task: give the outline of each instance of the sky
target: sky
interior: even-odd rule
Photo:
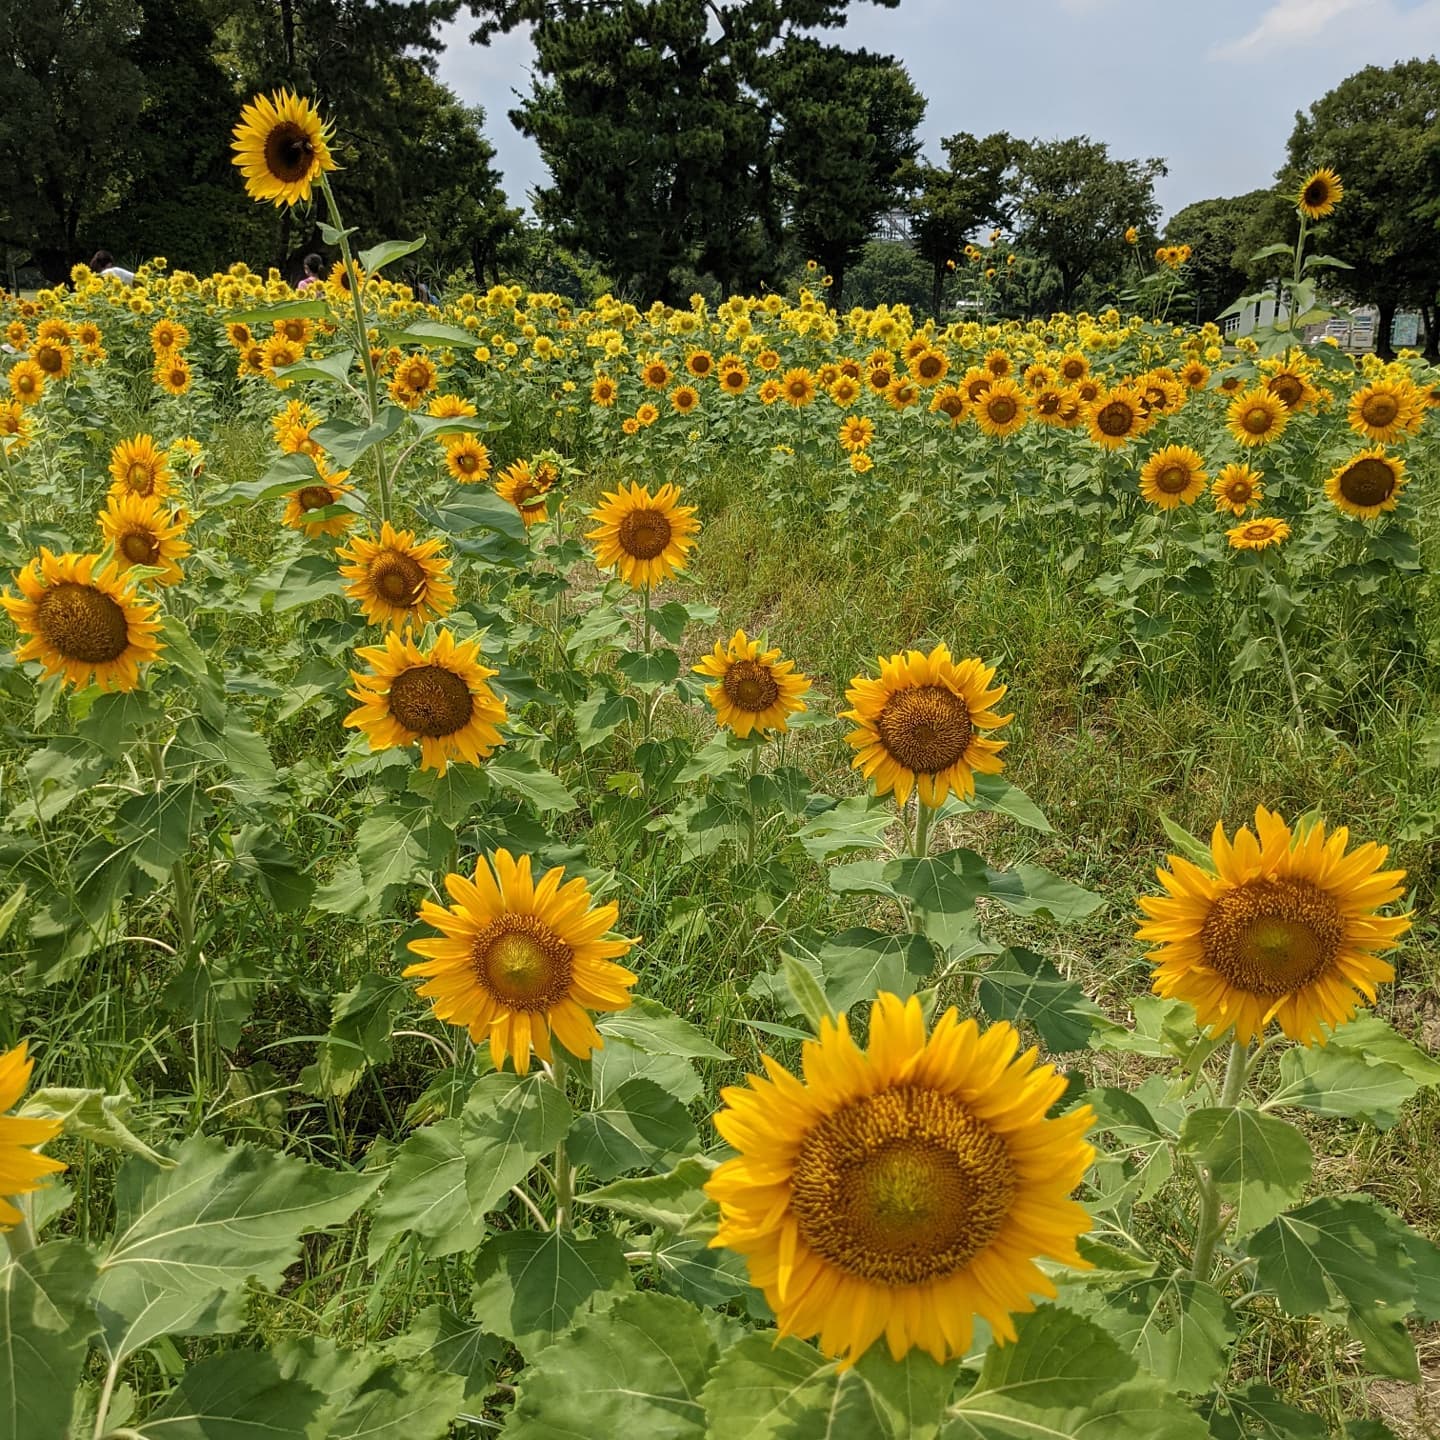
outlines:
[[[1440,0],[1213,0],[1177,6],[1129,0],[1012,0],[1008,6],[973,0],[902,0],[894,11],[854,0],[844,30],[820,34],[834,43],[896,55],[929,103],[921,134],[926,156],[938,162],[940,137],[962,130],[983,134],[1002,129],[1022,138],[1057,138],[1080,134],[1105,142],[1117,158],[1165,158],[1170,171],[1155,187],[1164,216],[1195,200],[1238,194],[1269,185],[1282,162],[1295,113],[1362,66],[1440,54]],[[548,178],[537,148],[511,125],[507,113],[529,87],[533,50],[524,30],[498,37],[486,48],[467,43],[473,23],[464,19],[448,27],[438,76],[467,103],[484,105],[487,129],[512,205]]]

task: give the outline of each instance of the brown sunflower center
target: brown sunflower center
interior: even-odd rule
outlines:
[[[1244,538],[1254,541],[1270,539],[1273,532],[1268,524],[1257,522],[1245,527],[1242,533]]]
[[[657,509],[639,508],[628,512],[619,523],[618,536],[621,547],[634,558],[648,560],[661,554],[669,544],[672,536],[672,527],[668,518]]]
[[[938,409],[952,419],[958,418],[963,412],[963,400],[957,395],[950,395],[942,398],[939,403]]]
[[[1346,926],[1333,897],[1310,882],[1291,880],[1254,880],[1220,894],[1215,900],[1201,930],[1201,943],[1206,963],[1232,985],[1250,993],[1276,997],[1295,992],[1325,972],[1341,950]]]
[[[302,488],[298,493],[297,500],[302,510],[308,511],[327,507],[335,502],[335,498],[332,492],[328,487],[320,485],[313,485]]]
[[[993,1240],[1005,1222],[1017,1189],[1017,1176],[1005,1142],[955,1098],[921,1086],[898,1086],[852,1103],[821,1121],[807,1134],[796,1157],[791,1182],[791,1206],[801,1237],[823,1259],[858,1278],[889,1285],[919,1284],[958,1272]]]
[[[312,138],[304,128],[293,121],[286,120],[275,126],[266,136],[264,150],[267,169],[278,180],[291,184],[301,181],[309,175],[315,159],[315,150]]]
[[[728,388],[739,389],[744,387],[746,379],[744,373],[737,370],[727,370],[722,375],[722,384]]]
[[[154,475],[151,467],[143,462],[132,462],[126,472],[126,483],[131,490],[140,495],[149,495],[154,487]]]
[[[128,626],[124,608],[112,598],[93,586],[72,582],[64,582],[47,590],[38,602],[37,625],[41,634],[51,647],[66,659],[96,665],[112,662],[123,654],[129,642]]]
[[[1302,198],[1302,204],[1316,209],[1326,204],[1330,198],[1330,188],[1328,182],[1322,179],[1314,179],[1305,187]]]
[[[1018,405],[1012,397],[1001,394],[991,396],[986,402],[986,412],[990,420],[997,425],[1009,424],[1018,412]]]
[[[496,918],[474,938],[471,951],[476,977],[482,986],[496,999],[514,1010],[539,1011],[548,1009],[569,993],[573,972],[573,950],[537,917],[507,913]]]
[[[942,373],[944,363],[942,357],[935,355],[923,355],[917,365],[918,373],[924,378],[934,378]]]
[[[153,564],[160,554],[160,546],[158,541],[149,531],[135,530],[124,534],[119,543],[119,550],[132,564],[147,565]]]
[[[871,383],[874,388],[881,389],[887,387],[893,378],[891,372],[883,367],[878,367],[871,371]]]
[[[1381,459],[1367,457],[1357,461],[1344,470],[1339,479],[1339,490],[1346,500],[1357,506],[1374,506],[1382,504],[1392,496],[1396,483],[1395,469]]]
[[[394,606],[408,607],[415,605],[423,594],[428,577],[423,567],[412,556],[399,551],[387,550],[377,557],[371,568],[371,582],[377,595]]]
[[[428,664],[410,667],[392,679],[389,695],[389,710],[394,719],[415,734],[433,738],[449,736],[463,729],[470,721],[473,710],[473,698],[464,679],[443,666]]]
[[[1190,480],[1190,471],[1180,464],[1169,464],[1160,469],[1155,478],[1156,487],[1165,494],[1175,495],[1183,493],[1188,487]]]
[[[1096,412],[1095,424],[1102,434],[1114,438],[1126,436],[1131,432],[1135,421],[1135,411],[1128,403],[1121,401],[1110,401]]]
[[[1274,426],[1275,420],[1274,414],[1267,406],[1255,405],[1246,410],[1241,421],[1242,427],[1251,435],[1261,435],[1266,433]]]
[[[881,711],[876,724],[887,752],[904,767],[918,774],[936,774],[949,768],[966,753],[974,734],[970,712],[964,700],[947,688],[935,684],[902,689],[892,696]]]
[[[743,659],[734,662],[729,666],[721,682],[723,691],[732,704],[738,708],[755,713],[763,712],[775,703],[779,694],[778,686],[770,667],[754,660]]]
[[[1077,380],[1085,374],[1086,366],[1084,362],[1076,359],[1071,359],[1062,363],[1060,370],[1061,375],[1068,380]]]
[[[1384,393],[1378,393],[1367,397],[1360,407],[1360,413],[1365,422],[1373,427],[1383,429],[1392,424],[1399,413],[1399,404],[1394,396]]]
[[[1225,491],[1227,499],[1231,502],[1237,504],[1244,504],[1248,503],[1253,493],[1253,487],[1248,480],[1236,478],[1229,481]]]
[[[56,345],[42,345],[36,350],[35,355],[36,362],[42,370],[52,375],[60,373],[63,367],[63,354]]]
[[[1273,377],[1266,388],[1292,411],[1304,396],[1304,386],[1297,377],[1284,372]]]

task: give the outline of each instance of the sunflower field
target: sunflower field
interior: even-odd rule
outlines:
[[[1435,895],[1440,812],[1435,375],[1413,354],[1389,364],[1302,339],[1325,315],[1316,234],[1344,187],[1324,170],[1302,189],[1287,319],[1242,339],[1109,313],[921,325],[902,307],[836,313],[814,289],[674,308],[493,289],[427,305],[384,273],[424,241],[361,242],[343,223],[323,117],[283,92],[245,108],[234,157],[256,201],[320,207],[335,269],[303,291],[240,265],[206,278],[147,264],[130,284],[77,267],[72,286],[0,302],[0,947],[0,1438],[20,1440],[566,1440],[954,1440],[1420,1436],[1440,1350],[1440,1123]]]

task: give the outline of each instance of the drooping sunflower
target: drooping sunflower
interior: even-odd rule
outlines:
[[[1264,498],[1262,473],[1243,463],[1230,463],[1223,467],[1211,488],[1216,511],[1222,513],[1227,511],[1236,517],[1243,516],[1248,508]]]
[[[163,573],[149,578],[152,583],[163,586],[179,583],[183,576],[178,562],[191,552],[191,546],[183,538],[186,527],[182,514],[156,496],[143,496],[132,492],[109,495],[106,509],[99,514],[99,523],[107,541],[114,547],[115,566],[122,572],[136,565],[159,568]]]
[[[636,589],[654,586],[683,569],[700,527],[693,507],[679,505],[680,488],[667,482],[653,496],[648,488],[632,482],[604,495],[602,502],[589,516],[598,526],[586,536],[595,546],[595,564],[602,569],[615,568],[625,582]]]
[[[46,382],[46,374],[33,360],[23,359],[12,365],[8,373],[8,382],[12,396],[22,405],[30,405],[39,401],[43,393]]]
[[[857,416],[848,416],[841,424],[838,437],[840,445],[848,452],[867,449],[872,441],[875,431],[874,422],[867,417]]]
[[[994,707],[1006,694],[1006,686],[990,687],[996,671],[975,657],[956,663],[944,642],[927,654],[914,650],[879,660],[880,678],[855,677],[845,695],[853,707],[841,714],[859,727],[846,738],[857,753],[851,765],[873,783],[878,796],[893,793],[902,807],[916,788],[923,804],[936,809],[951,792],[964,799],[974,795],[974,772],[997,774],[1004,768],[998,754],[1007,744],[981,733],[1002,727],[1014,717],[996,715]]]
[[[419,648],[409,633],[388,632],[381,646],[360,648],[356,654],[371,667],[369,673],[350,672],[357,688],[348,693],[361,704],[342,723],[365,734],[371,752],[419,743],[422,768],[444,774],[451,760],[477,764],[505,742],[497,727],[507,720],[506,704],[486,682],[498,673],[480,663],[478,639],[458,643],[450,630],[441,628],[428,654]]]
[[[1281,816],[1262,807],[1256,809],[1254,831],[1241,826],[1231,842],[1218,822],[1211,840],[1212,867],[1207,870],[1177,855],[1156,873],[1167,895],[1140,897],[1145,920],[1136,935],[1159,946],[1148,958],[1156,970],[1152,987],[1162,996],[1184,1000],[1194,1007],[1200,1024],[1217,1034],[1233,1029],[1237,1041],[1252,1042],[1275,1019],[1287,1037],[1308,1044],[1324,1041],[1324,1029],[1353,1017],[1360,996],[1373,1003],[1377,984],[1394,978],[1394,968],[1377,955],[1394,948],[1411,924],[1409,915],[1385,916],[1378,912],[1403,894],[1404,871],[1382,871],[1388,848],[1367,842],[1347,854],[1349,830],[1342,826],[1328,834],[1322,822],[1294,832]]]
[[[520,1075],[528,1072],[532,1051],[547,1063],[553,1060],[551,1036],[581,1061],[605,1043],[588,1013],[626,1010],[636,975],[617,963],[639,942],[612,933],[619,916],[616,903],[595,904],[583,876],[564,882],[564,867],[556,867],[534,882],[529,858],[500,849],[478,861],[473,880],[451,872],[444,881],[453,905],[422,901],[419,918],[442,934],[409,942],[409,949],[423,959],[405,968],[403,975],[427,980],[418,993],[431,1001],[437,1019],[466,1028],[476,1044],[488,1040],[493,1065],[500,1070],[508,1057]]]
[[[192,371],[188,359],[179,352],[168,352],[157,360],[153,372],[154,383],[169,394],[176,396],[184,394],[189,390],[192,382]]]
[[[1180,445],[1169,445],[1155,452],[1145,463],[1140,474],[1140,492],[1146,501],[1164,510],[1177,509],[1181,504],[1193,505],[1206,490],[1208,479],[1202,456],[1191,447]]]
[[[1227,429],[1238,444],[1247,448],[1259,447],[1270,443],[1282,434],[1288,422],[1289,412],[1283,401],[1263,388],[1252,388],[1237,393],[1229,404],[1227,412]]]
[[[760,641],[751,639],[739,628],[728,642],[717,642],[714,651],[693,667],[694,672],[714,678],[719,682],[706,688],[706,696],[716,713],[717,722],[743,739],[754,733],[787,732],[789,715],[808,709],[803,698],[812,686],[808,677],[794,673],[795,661],[782,659],[779,648],[764,650]]]
[[[1343,513],[1359,519],[1374,519],[1383,513],[1396,509],[1407,478],[1404,461],[1397,456],[1388,455],[1381,446],[1375,446],[1359,453],[1341,464],[1326,481],[1325,494]]]
[[[322,173],[336,168],[329,151],[330,129],[310,101],[284,89],[269,96],[260,95],[242,109],[240,123],[234,128],[233,160],[244,176],[247,193],[257,201],[271,201],[278,207],[310,201],[312,186]]]
[[[347,508],[327,517],[309,518],[313,512],[325,510],[340,503],[343,497],[352,492],[352,487],[344,483],[348,476],[348,471],[328,473],[317,463],[317,477],[315,481],[287,494],[282,521],[287,527],[300,530],[309,538],[341,535],[357,520],[357,514]]]
[[[1014,381],[1003,376],[997,376],[972,404],[971,413],[982,433],[993,439],[1005,438],[1023,428],[1028,417],[1030,399]]]
[[[24,1213],[9,1201],[41,1188],[47,1177],[67,1169],[64,1163],[39,1153],[36,1148],[54,1138],[63,1129],[63,1120],[57,1118],[23,1117],[5,1113],[17,1107],[28,1084],[34,1063],[27,1055],[27,1042],[23,1041],[0,1056],[0,1231],[9,1230],[24,1221]]]
[[[1406,438],[1417,411],[1413,388],[1407,381],[1379,380],[1361,387],[1351,395],[1348,413],[1348,425],[1355,433],[1379,445],[1395,443]]]
[[[1291,527],[1283,520],[1267,517],[1257,517],[1226,530],[1229,547],[1239,550],[1262,550],[1281,543],[1290,537]]]
[[[553,486],[555,478],[554,468],[544,465],[532,466],[528,460],[520,459],[499,473],[496,482],[496,493],[515,507],[520,514],[527,530],[533,525],[548,520],[548,509],[545,498]]]
[[[413,531],[395,529],[385,520],[378,538],[357,535],[336,551],[337,558],[349,563],[339,565],[339,574],[351,582],[344,592],[359,604],[367,622],[397,629],[411,624],[418,628],[451,612],[457,600],[450,578],[450,564],[437,537],[417,543]]]
[[[12,438],[17,449],[24,449],[31,442],[33,427],[30,418],[26,415],[24,407],[16,400],[0,401],[0,442],[7,438]]]
[[[1085,1269],[1074,1242],[1092,1227],[1087,1211],[1070,1197],[1095,1155],[1084,1137],[1095,1118],[1087,1105],[1047,1119],[1067,1082],[1051,1065],[1039,1065],[1007,1021],[986,1029],[948,1009],[928,1035],[919,1001],[882,993],[871,1007],[867,1050],[855,1045],[846,1016],[822,1022],[819,1037],[802,1046],[803,1080],[766,1055],[764,1076],[724,1090],[715,1128],[739,1154],[719,1166],[704,1188],[720,1207],[721,1221],[713,1242],[746,1256],[751,1281],[764,1291],[782,1336],[818,1337],[819,1349],[849,1367],[883,1335],[895,1361],[918,1347],[940,1364],[969,1349],[977,1313],[1001,1342],[1017,1338],[1011,1315],[1034,1310],[1033,1295],[1054,1296],[1054,1284],[1033,1262],[1042,1257]]]
[[[446,469],[459,484],[479,483],[489,476],[492,466],[490,454],[486,446],[471,435],[464,434],[446,438],[444,451]]]
[[[1344,188],[1339,176],[1332,169],[1322,168],[1311,173],[1302,184],[1295,198],[1298,210],[1309,219],[1320,219],[1330,215],[1344,196]]]
[[[1106,450],[1118,450],[1144,431],[1146,424],[1140,393],[1129,387],[1123,386],[1107,391],[1100,391],[1086,408],[1088,434],[1092,443]]]
[[[166,453],[157,448],[151,435],[147,433],[122,440],[112,450],[109,468],[113,481],[109,494],[113,496],[132,494],[143,497],[165,497],[169,492],[170,470]]]
[[[0,592],[0,602],[23,637],[30,637],[14,653],[18,661],[38,660],[47,675],[56,675],[79,690],[92,682],[107,690],[130,691],[138,687],[141,667],[153,661],[164,644],[155,637],[162,626],[154,617],[157,606],[139,599],[113,561],[97,571],[98,555],[56,554],[43,547],[15,577],[20,596]]]

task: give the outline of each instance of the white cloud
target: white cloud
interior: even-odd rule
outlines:
[[[1376,11],[1391,8],[1380,0],[1275,0],[1254,28],[1243,36],[1214,48],[1211,53],[1218,59],[1258,59],[1273,52],[1316,41],[1337,19],[1360,10]]]

